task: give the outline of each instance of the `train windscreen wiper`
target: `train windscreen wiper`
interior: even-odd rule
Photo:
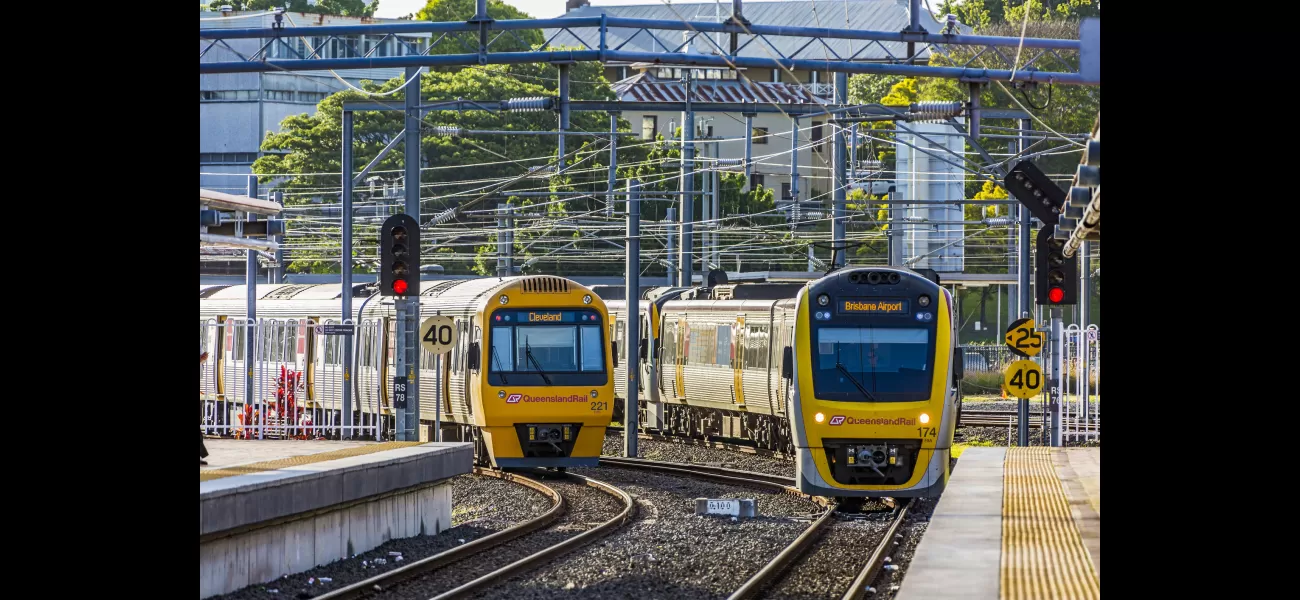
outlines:
[[[873,402],[879,402],[852,374],[852,373],[845,368],[840,361],[840,346],[836,343],[836,368],[849,379],[868,401]]]
[[[501,379],[503,384],[508,385],[508,381],[505,376],[500,359],[497,352],[495,344],[492,347],[492,358],[498,370],[497,373]]]
[[[543,378],[547,385],[551,385],[551,381],[531,352],[531,349],[526,337],[525,342],[526,357],[532,364],[537,371]]]

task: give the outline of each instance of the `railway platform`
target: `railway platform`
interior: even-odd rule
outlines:
[[[374,548],[391,539],[435,534],[451,526],[451,478],[472,471],[473,445],[464,443],[207,440],[209,465],[200,467],[200,598],[222,594],[322,565]]]
[[[952,598],[983,600],[1084,600],[1100,598],[1100,448],[967,448],[960,458],[947,487],[939,501],[896,597],[900,600],[942,600]]]

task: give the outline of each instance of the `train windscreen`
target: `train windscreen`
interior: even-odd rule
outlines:
[[[815,358],[813,367],[814,391],[818,398],[839,401],[893,402],[926,400],[930,397],[933,349],[930,330],[917,328],[846,327],[822,326],[816,329]]]

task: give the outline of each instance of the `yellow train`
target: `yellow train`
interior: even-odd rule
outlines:
[[[736,284],[697,289],[656,288],[646,291],[637,323],[646,334],[635,368],[641,369],[640,410],[643,427],[670,435],[743,439],[761,447],[794,454],[800,491],[825,496],[907,497],[939,494],[946,483],[957,410],[954,385],[962,375],[951,298],[932,273],[929,277],[910,270],[877,267],[840,269],[808,284]],[[615,342],[620,344],[627,326],[626,301],[609,299]],[[625,365],[615,371],[617,397],[627,397]]]
[[[618,356],[607,335],[609,316],[604,302],[589,289],[565,278],[544,276],[421,281],[420,320],[436,315],[452,317],[457,331],[455,346],[447,355],[435,356],[421,349],[419,364],[420,439],[430,440],[437,412],[441,417],[443,440],[475,441],[480,462],[501,468],[596,466],[613,409],[613,368]],[[391,299],[377,295],[372,283],[353,286],[353,319],[356,325],[353,369],[344,377],[342,335],[323,335],[318,325],[339,324],[341,317],[341,285],[258,285],[257,323],[252,326],[257,341],[249,353],[244,346],[245,286],[201,286],[201,343],[215,358],[203,381],[210,405],[206,430],[233,434],[246,412],[275,425],[286,435],[335,438],[348,426],[353,437],[380,439],[391,437],[396,313]],[[295,407],[276,397],[278,375],[290,371],[298,374]],[[343,416],[342,386],[352,386],[351,416]],[[244,377],[257,377],[251,398],[244,391]]]

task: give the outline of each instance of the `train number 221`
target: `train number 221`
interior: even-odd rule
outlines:
[[[608,403],[603,401],[596,402],[592,402],[590,407],[592,411],[600,411],[608,409]]]

